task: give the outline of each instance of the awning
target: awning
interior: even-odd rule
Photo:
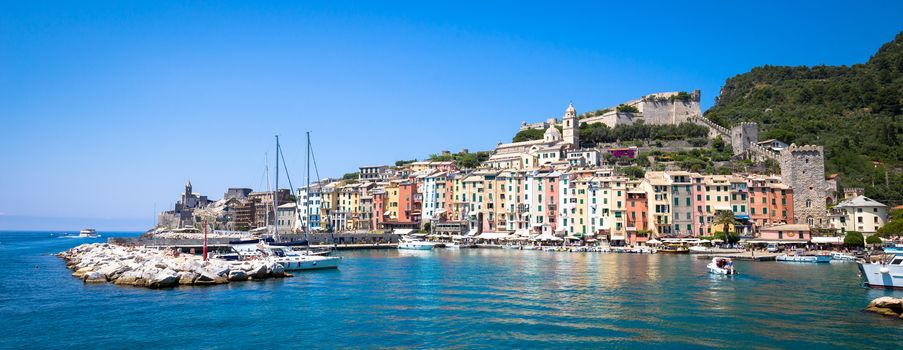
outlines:
[[[812,243],[829,244],[838,244],[843,243],[843,238],[841,237],[812,237],[811,240]]]
[[[505,232],[484,232],[477,236],[477,238],[487,240],[501,239],[505,239],[509,237],[509,235]]]
[[[396,234],[403,235],[409,234],[414,231],[413,230],[413,229],[396,229],[392,232]]]
[[[645,243],[654,245],[658,244],[661,244],[662,242],[654,238],[649,240]]]
[[[622,235],[612,235],[610,239],[610,240],[614,241],[615,240],[625,240],[626,237]]]
[[[774,240],[760,239],[758,240],[750,240],[746,241],[746,243],[757,244],[768,244],[772,243],[779,244],[803,244],[808,242],[809,241],[796,239],[792,240],[789,239],[785,240]]]
[[[550,234],[542,234],[532,238],[532,240],[537,241],[562,241],[562,238],[560,238]]]
[[[391,211],[385,211],[383,215],[385,216],[389,216],[391,213]]]
[[[441,209],[438,209],[434,211],[434,215],[438,215],[446,212],[447,211],[443,208],[439,208]]]
[[[467,236],[473,236],[477,235],[478,230],[477,229],[474,229],[470,230],[467,234]]]

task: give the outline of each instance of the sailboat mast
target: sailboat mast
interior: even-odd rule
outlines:
[[[309,132],[310,131],[306,132],[307,140],[307,149],[306,172],[306,199],[305,208],[306,222],[305,235],[307,235],[310,230],[311,222],[310,224],[311,215],[309,205],[310,207],[310,141]]]
[[[274,214],[274,239],[278,241],[278,237],[279,233],[278,228],[278,203],[277,196],[279,184],[279,146],[280,148],[278,135],[276,135],[276,161],[275,186],[273,194]]]

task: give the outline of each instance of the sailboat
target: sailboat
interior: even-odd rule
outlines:
[[[308,210],[307,227],[304,234],[305,240],[298,242],[293,241],[287,242],[279,242],[279,230],[278,225],[274,225],[273,242],[268,244],[260,244],[260,248],[268,255],[265,259],[278,263],[283,266],[285,270],[290,271],[322,269],[338,268],[341,257],[326,256],[314,254],[310,250],[308,235],[310,221],[309,212]],[[276,135],[276,187],[273,193],[273,207],[276,220],[278,220],[278,200],[277,198],[279,177],[278,179],[281,151],[278,135]],[[310,139],[308,131],[307,136],[307,172],[308,182],[307,187],[309,193],[310,153]],[[295,250],[296,247],[307,248],[304,250]]]

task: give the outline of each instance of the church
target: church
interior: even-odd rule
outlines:
[[[579,145],[579,121],[574,107],[571,103],[566,110],[561,123],[561,130],[558,129],[558,124],[554,117],[547,121],[548,127],[545,132],[543,139],[501,144],[498,144],[493,153],[485,163],[489,168],[522,170],[544,166],[564,166],[568,164],[566,157],[568,151],[577,149]]]

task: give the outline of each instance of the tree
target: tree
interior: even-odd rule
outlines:
[[[719,135],[714,139],[711,146],[719,152],[723,152],[725,149],[726,144],[725,143],[722,137]]]
[[[875,245],[883,243],[879,236],[875,235],[870,235],[870,236],[866,238],[865,242],[870,245]]]
[[[342,180],[357,180],[359,177],[359,173],[357,172],[353,172],[351,173],[347,173],[342,176]]]
[[[637,113],[639,112],[638,108],[632,105],[619,104],[621,105],[617,106],[617,110],[618,112],[631,113]]]
[[[891,212],[889,221],[885,225],[878,229],[877,233],[872,236],[876,236],[886,238],[898,237],[903,235],[903,210],[895,210]]]
[[[734,232],[728,232],[727,234],[724,232],[715,232],[713,236],[713,239],[719,239],[727,243],[731,244],[739,242],[740,238],[738,233]]]
[[[535,140],[540,140],[544,138],[545,131],[541,129],[525,129],[527,130],[522,130],[517,133],[511,142],[521,142]]]
[[[721,225],[723,229],[722,233],[723,232],[730,232],[729,226],[733,225],[737,225],[738,223],[732,211],[726,210],[721,210],[716,212],[713,223],[715,225]],[[729,241],[726,238],[725,241]]]
[[[844,239],[844,244],[848,246],[855,247],[857,246],[860,247],[864,245],[864,240],[863,236],[861,232],[853,231],[848,231]]]

